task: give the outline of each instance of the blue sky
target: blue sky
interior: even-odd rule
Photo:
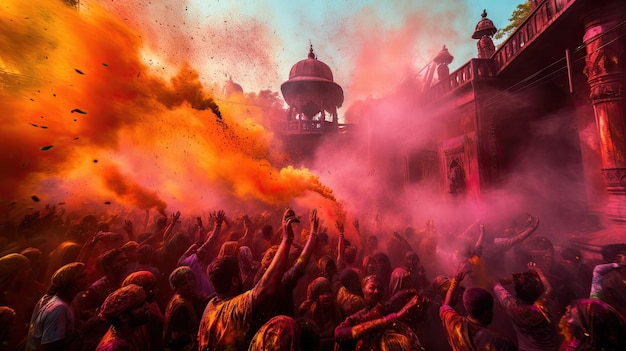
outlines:
[[[476,55],[475,42],[471,35],[483,9],[487,9],[489,17],[498,28],[506,26],[512,11],[523,0],[391,0],[385,1],[363,0],[322,0],[318,1],[284,0],[219,0],[191,0],[185,5],[184,20],[189,27],[183,30],[196,39],[190,54],[192,66],[198,69],[206,84],[224,82],[230,77],[249,92],[265,89],[279,91],[281,83],[288,79],[289,68],[298,61],[305,59],[311,42],[319,59],[330,66],[337,82],[344,88],[347,103],[369,96],[379,96],[391,89],[410,71],[418,71],[435,56],[444,44],[455,58],[450,67],[452,71]],[[175,9],[175,1],[165,0],[157,5],[150,3],[150,9],[159,5]],[[168,20],[162,16],[161,22]]]

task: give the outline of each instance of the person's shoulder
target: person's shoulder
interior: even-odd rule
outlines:
[[[480,327],[476,333],[474,338],[477,348],[481,350],[513,351],[517,351],[517,348],[514,343],[510,339],[500,335],[484,327]]]
[[[132,351],[134,348],[127,342],[122,339],[118,338],[111,338],[102,342],[97,346],[96,351]]]

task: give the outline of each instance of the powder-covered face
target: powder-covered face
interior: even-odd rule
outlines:
[[[369,280],[365,285],[363,289],[364,298],[370,305],[378,303],[382,300],[384,288],[380,282],[376,280]]]

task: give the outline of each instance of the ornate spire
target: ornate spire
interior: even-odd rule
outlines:
[[[308,58],[312,59],[316,59],[316,57],[313,51],[313,47],[311,41],[310,43],[310,47],[309,51]]]
[[[473,39],[480,39],[484,36],[492,36],[498,31],[491,20],[487,18],[487,13],[485,8],[481,16],[481,20],[477,24],[474,32],[472,36]]]

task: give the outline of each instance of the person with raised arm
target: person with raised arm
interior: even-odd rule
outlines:
[[[463,295],[463,304],[468,313],[468,317],[461,316],[451,307],[454,303],[454,299],[457,295],[456,290],[459,285],[462,281],[467,273],[460,268],[455,277],[451,280],[446,297],[439,311],[440,317],[448,336],[448,342],[454,351],[480,351],[484,350],[503,351],[517,350],[513,342],[494,333],[487,328],[493,318],[493,312],[494,300],[488,291],[481,288],[471,288],[466,290]]]
[[[364,278],[362,284],[364,299],[367,307],[347,317],[335,330],[336,350],[346,351],[351,350],[375,350],[384,349],[382,344],[387,340],[393,340],[406,345],[408,349],[417,350],[421,348],[419,340],[413,331],[403,321],[416,311],[426,301],[418,295],[414,295],[404,304],[397,308],[397,304],[382,304],[384,286],[382,281],[376,276],[372,275]]]
[[[236,257],[223,257],[215,260],[208,267],[207,272],[216,292],[217,296],[210,300],[202,316],[198,333],[198,342],[199,350],[219,350],[230,351],[247,349],[251,338],[255,331],[252,327],[255,321],[259,318],[258,313],[263,311],[262,306],[272,301],[276,296],[280,288],[281,280],[288,266],[288,256],[294,237],[292,223],[299,221],[291,209],[286,209],[283,218],[283,230],[281,242],[274,258],[262,277],[251,290],[244,292]]]
[[[517,336],[519,351],[544,350],[558,350],[560,342],[558,330],[554,318],[550,314],[550,305],[554,298],[554,292],[547,278],[534,262],[529,262],[528,267],[529,271],[521,273],[513,273],[509,279],[502,279],[494,285],[494,294],[504,308],[512,323]],[[502,284],[514,283],[516,296],[510,293]]]
[[[193,273],[196,281],[197,295],[200,299],[206,302],[212,297],[215,291],[211,282],[208,278],[205,272],[209,264],[214,257],[214,253],[217,239],[220,233],[222,224],[225,218],[225,212],[222,209],[213,215],[214,219],[214,228],[203,243],[199,247],[194,242],[178,261],[177,267],[188,266]]]

